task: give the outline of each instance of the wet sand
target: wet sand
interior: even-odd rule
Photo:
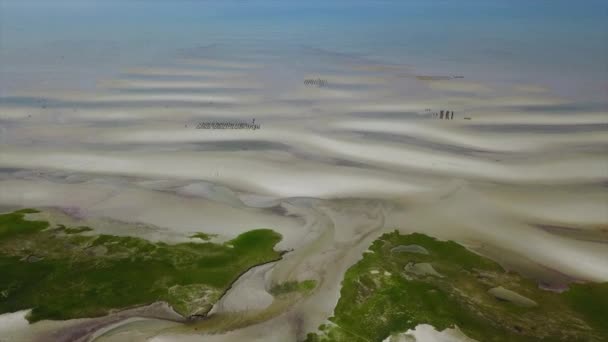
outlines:
[[[380,234],[395,229],[454,240],[550,287],[560,287],[569,281],[608,281],[606,226],[608,222],[608,153],[608,115],[604,109],[590,108],[533,85],[487,86],[480,80],[419,78],[413,68],[364,61],[308,51],[316,62],[295,64],[283,60],[269,67],[265,59],[231,60],[204,57],[173,61],[167,65],[131,68],[117,78],[100,82],[98,92],[47,93],[41,100],[27,90],[0,103],[1,136],[0,169],[0,206],[48,208],[42,215],[54,222],[86,224],[99,232],[139,236],[171,242],[187,241],[194,232],[218,234],[217,240],[229,239],[254,228],[272,228],[284,236],[278,248],[289,252],[280,261],[248,272],[214,309],[237,320],[242,311],[267,309],[273,299],[262,293],[279,282],[314,279],[318,285],[311,295],[252,325],[223,333],[204,336],[204,341],[292,341],[315,329],[330,317],[338,300],[342,276]],[[201,341],[194,325],[156,328],[136,320],[98,334],[98,341],[112,341],[111,336],[144,341]],[[210,130],[194,128],[198,122],[227,121],[250,122],[254,117],[261,126],[260,130]],[[43,322],[22,328],[43,336],[49,332]],[[441,110],[455,111],[454,120],[438,120],[431,114]],[[328,80],[325,87],[307,87],[302,81],[310,78]],[[567,235],[545,227],[571,227]],[[271,76],[281,70],[280,80]]]

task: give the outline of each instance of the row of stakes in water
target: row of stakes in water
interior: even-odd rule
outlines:
[[[453,120],[454,118],[454,111],[446,111],[442,110],[438,113],[437,112],[433,113],[433,115],[434,119],[435,118],[447,120]]]

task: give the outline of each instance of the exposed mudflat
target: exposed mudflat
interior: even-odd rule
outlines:
[[[23,88],[0,102],[0,207],[41,207],[41,216],[55,224],[85,225],[107,234],[137,236],[170,243],[191,241],[194,233],[214,234],[213,241],[225,241],[253,228],[271,228],[284,237],[276,248],[287,252],[282,260],[253,269],[243,275],[211,311],[222,316],[230,330],[204,335],[203,341],[291,341],[302,338],[329,318],[338,300],[343,275],[381,234],[395,228],[404,233],[421,232],[442,239],[452,239],[551,288],[563,288],[570,281],[608,281],[608,187],[608,115],[604,106],[592,106],[529,84],[489,85],[475,79],[420,77],[413,66],[396,65],[302,47],[302,58],[315,63],[293,63],[291,59],[278,57],[275,65],[263,56],[220,58],[221,50],[171,60],[159,65],[138,66],[99,84],[95,91],[50,91],[42,95]],[[202,341],[196,323],[178,324],[174,315],[145,315],[151,319],[135,319],[141,312],[125,312],[98,319],[23,324],[23,313],[0,315],[0,331],[27,340],[75,341],[94,336],[96,341]],[[309,295],[279,304],[268,292],[274,284],[315,279],[317,286]],[[200,122],[251,122],[255,119],[261,129],[196,129]],[[316,78],[326,80],[326,87],[309,87],[302,80]],[[437,119],[433,113],[446,110],[455,111],[452,120]],[[422,337],[432,333],[424,326],[409,333]],[[271,77],[273,69],[282,71],[281,79]],[[567,232],[552,227],[569,227]]]

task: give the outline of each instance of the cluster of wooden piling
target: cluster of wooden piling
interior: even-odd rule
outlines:
[[[454,118],[454,111],[446,111],[442,110],[438,113],[433,113],[433,117],[435,118],[447,120],[453,120]]]

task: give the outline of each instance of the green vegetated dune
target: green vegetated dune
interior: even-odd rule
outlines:
[[[279,259],[281,254],[273,248],[282,239],[279,234],[267,229],[251,230],[223,244],[204,242],[171,244],[159,242],[154,243],[140,238],[97,234],[92,234],[87,227],[67,228],[62,226],[50,228],[48,222],[24,220],[24,214],[37,212],[29,209],[0,215],[0,314],[32,308],[29,318],[31,322],[43,319],[64,319],[99,316],[115,309],[121,309],[148,304],[158,301],[166,301],[184,316],[205,314],[230,284],[243,272],[253,266]]]
[[[456,325],[468,336],[481,342],[504,341],[608,341],[608,283],[594,284],[573,284],[569,290],[560,294],[539,289],[535,283],[516,274],[504,271],[499,265],[466,249],[452,241],[440,241],[422,234],[400,235],[397,231],[384,235],[374,242],[361,261],[350,268],[346,273],[339,302],[329,323],[321,326],[318,333],[308,335],[306,341],[382,341],[397,333],[406,331],[424,323],[432,325],[439,331]]]

